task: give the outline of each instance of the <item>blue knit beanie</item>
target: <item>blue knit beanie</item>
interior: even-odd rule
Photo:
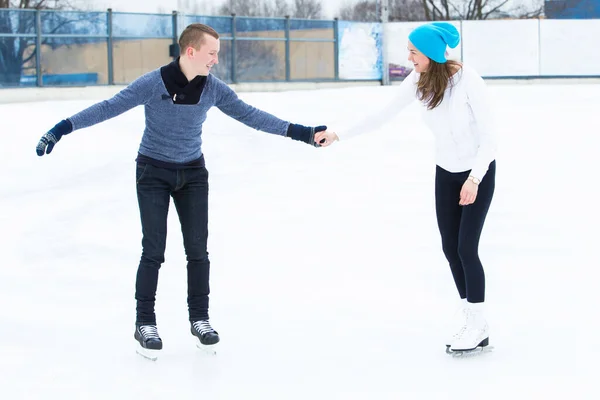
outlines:
[[[450,48],[454,48],[460,43],[460,35],[457,29],[452,24],[445,22],[432,22],[418,27],[409,34],[409,40],[418,50],[429,58],[439,63],[444,63],[447,61],[445,55],[447,44]]]

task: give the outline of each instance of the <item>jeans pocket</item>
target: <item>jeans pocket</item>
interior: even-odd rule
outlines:
[[[139,185],[140,182],[146,174],[146,172],[148,168],[148,164],[142,163],[137,163],[136,170],[136,183],[138,183]]]

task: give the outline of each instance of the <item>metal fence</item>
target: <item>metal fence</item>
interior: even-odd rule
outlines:
[[[177,56],[177,42],[180,32],[190,23],[199,22],[209,25],[219,32],[221,39],[220,63],[211,72],[228,83],[272,81],[339,81],[338,20],[310,20],[286,18],[260,18],[229,16],[222,17],[186,15],[175,11],[171,14],[116,13],[109,9],[105,12],[7,9],[1,9],[0,14],[0,87],[31,86],[61,86],[126,84],[143,74],[170,62]]]

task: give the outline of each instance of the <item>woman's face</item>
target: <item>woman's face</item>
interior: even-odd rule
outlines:
[[[409,51],[408,59],[413,65],[416,72],[419,73],[426,72],[430,64],[430,59],[414,47],[414,46],[409,40],[408,45],[408,53]]]

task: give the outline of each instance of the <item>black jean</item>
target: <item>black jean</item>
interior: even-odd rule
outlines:
[[[460,192],[471,171],[452,173],[437,166],[435,182],[436,213],[438,225],[441,236],[443,251],[449,263],[456,287],[461,298],[465,298],[473,304],[485,301],[485,273],[478,254],[479,242],[485,220],[494,194],[495,184],[496,163],[494,160],[490,165],[488,171],[479,185],[475,202],[471,205],[463,206],[459,205]]]
[[[170,201],[172,196],[179,217],[187,260],[188,305],[190,322],[208,318],[209,274],[210,266],[207,249],[208,227],[208,172],[205,167],[176,170],[156,167],[150,164],[138,163],[136,172],[137,192],[143,235],[142,244],[142,254],[137,273],[135,297],[137,304],[136,324],[156,324],[155,301],[159,271],[164,259],[167,231],[167,218]]]

